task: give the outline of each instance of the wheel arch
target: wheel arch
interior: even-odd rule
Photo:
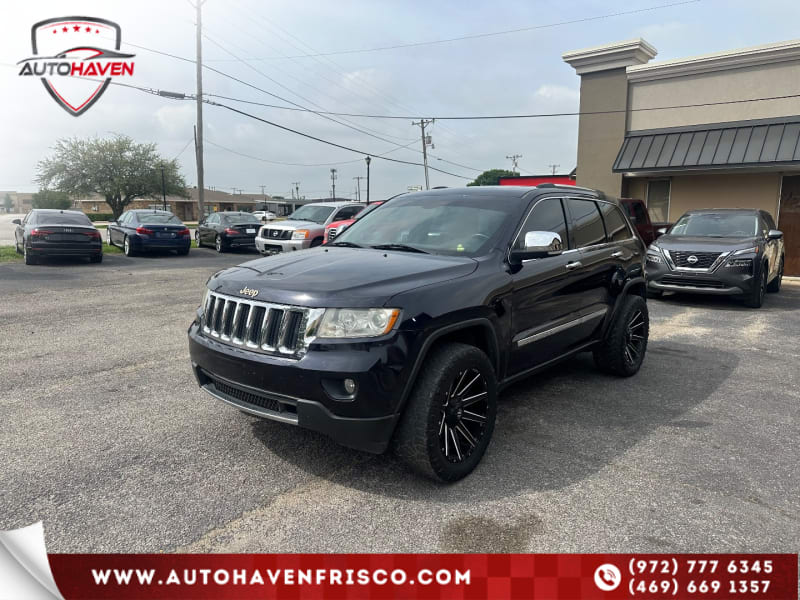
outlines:
[[[438,329],[426,338],[415,360],[410,375],[403,391],[397,413],[402,411],[418,378],[420,371],[425,359],[436,346],[450,342],[459,342],[474,346],[483,351],[487,356],[495,371],[495,375],[499,378],[500,355],[499,346],[493,325],[487,318],[474,318]]]

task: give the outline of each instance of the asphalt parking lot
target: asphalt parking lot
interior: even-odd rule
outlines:
[[[598,373],[586,355],[513,387],[502,396],[494,439],[483,462],[470,477],[454,485],[440,485],[415,477],[391,456],[372,456],[339,447],[320,435],[247,416],[205,395],[197,388],[189,367],[186,332],[210,273],[255,256],[193,249],[188,257],[107,255],[102,266],[66,260],[39,266],[0,265],[0,530],[43,520],[49,552],[413,552],[796,551],[800,532],[800,372],[800,283],[786,282],[780,295],[769,295],[762,310],[750,310],[731,300],[677,296],[651,301],[651,346],[640,374],[624,381]]]

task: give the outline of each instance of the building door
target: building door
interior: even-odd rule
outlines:
[[[800,276],[800,176],[784,176],[782,181],[778,227],[784,234],[785,260],[784,271],[786,275],[795,276]]]

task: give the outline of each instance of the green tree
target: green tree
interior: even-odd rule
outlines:
[[[39,209],[69,209],[72,204],[66,192],[44,189],[32,195],[32,207]]]
[[[185,181],[179,170],[179,164],[176,159],[166,160],[157,153],[155,143],[138,143],[128,136],[116,135],[107,139],[92,138],[83,140],[77,138],[61,139],[56,142],[53,155],[39,162],[37,166],[37,182],[44,187],[64,192],[71,196],[102,195],[110,208],[116,220],[128,205],[137,198],[160,198],[162,190],[162,170],[163,166],[166,194],[188,197]]]
[[[478,186],[499,185],[499,177],[517,177],[520,175],[514,172],[502,169],[490,169],[480,174],[474,181],[467,184],[467,186]]]
[[[3,204],[7,213],[11,212],[13,208],[13,201],[9,193],[5,193],[4,200]]]

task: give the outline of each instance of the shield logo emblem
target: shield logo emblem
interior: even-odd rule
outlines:
[[[134,55],[120,53],[121,29],[118,24],[107,20],[93,17],[74,16],[49,19],[34,24],[31,33],[32,47],[34,58],[61,61],[71,61],[71,72],[47,72],[41,78],[43,85],[52,98],[71,115],[78,116],[87,111],[103,94],[111,82],[111,78],[103,75],[112,73],[106,59],[124,59]],[[95,63],[92,70],[93,77],[81,77],[83,67]],[[76,77],[75,69],[77,64],[81,70]],[[97,68],[104,63],[106,68]]]

